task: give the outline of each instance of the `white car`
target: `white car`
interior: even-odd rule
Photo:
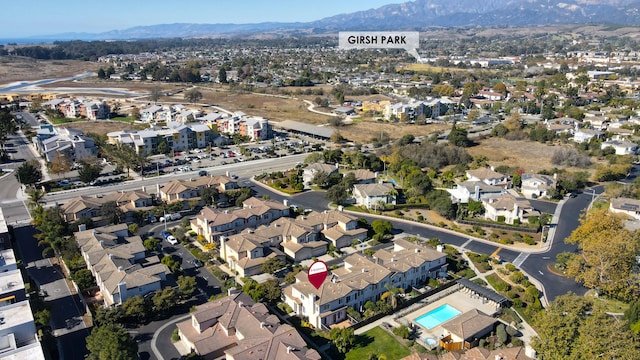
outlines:
[[[169,235],[166,240],[172,245],[174,245],[178,244],[178,242],[176,238],[174,237],[175,236]]]

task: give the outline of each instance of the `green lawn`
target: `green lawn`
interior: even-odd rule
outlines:
[[[63,118],[59,118],[55,117],[54,118],[50,118],[50,120],[52,123],[57,125],[67,123],[79,121],[82,121],[82,119]]]
[[[409,348],[399,342],[387,332],[379,327],[377,327],[357,336],[356,337],[356,342],[351,350],[346,355],[345,360],[353,360],[368,359],[371,354],[380,355],[385,355],[388,360],[400,359],[411,354]]]
[[[133,120],[131,116],[126,116],[128,117],[114,117],[109,120],[116,121],[125,122],[129,123],[133,122]]]

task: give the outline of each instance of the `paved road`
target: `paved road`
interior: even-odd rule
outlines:
[[[253,161],[230,164],[200,169],[186,173],[169,174],[158,177],[148,178],[110,185],[98,186],[93,186],[47,194],[44,201],[50,204],[57,202],[62,203],[72,198],[82,195],[92,195],[117,191],[139,189],[143,188],[150,193],[156,193],[158,186],[173,180],[184,180],[192,178],[198,178],[198,170],[207,170],[210,175],[223,175],[227,172],[233,173],[243,178],[247,178],[257,174],[290,168],[294,167],[297,162],[303,161],[308,154],[300,154],[277,158],[262,159]]]
[[[556,275],[548,271],[548,267],[554,264],[557,254],[564,252],[578,252],[578,245],[566,244],[564,240],[570,236],[571,232],[580,225],[579,219],[593,199],[592,190],[597,194],[603,193],[604,186],[597,186],[589,190],[585,191],[574,198],[569,198],[563,206],[561,218],[557,225],[553,243],[548,252],[529,255],[520,267],[534,278],[539,281],[544,285],[545,295],[548,301],[553,301],[557,296],[562,295],[570,291],[577,294],[582,295],[588,290],[580,284],[569,278]]]
[[[44,298],[51,311],[51,327],[58,341],[61,358],[68,360],[84,359],[86,353],[86,338],[89,334],[89,330],[85,326],[81,319],[83,314],[81,301],[78,295],[73,295],[63,277],[59,268],[53,266],[49,260],[41,258],[42,248],[37,246],[37,241],[33,236],[36,232],[32,225],[15,228],[15,235],[17,244],[28,274],[41,288],[47,291],[48,296]]]

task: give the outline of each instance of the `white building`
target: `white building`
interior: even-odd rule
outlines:
[[[344,267],[332,271],[327,280],[317,289],[309,283],[307,273],[301,272],[296,277],[296,282],[283,290],[285,301],[293,309],[297,316],[306,317],[315,328],[328,329],[330,325],[342,322],[347,319],[347,306],[361,311],[366,301],[378,301],[382,294],[388,291],[388,287],[399,287],[406,288],[425,283],[430,278],[435,278],[446,271],[446,255],[427,246],[423,246],[403,239],[394,240],[394,247],[392,251],[380,250],[374,254],[373,258],[369,258],[357,253],[344,258]]]

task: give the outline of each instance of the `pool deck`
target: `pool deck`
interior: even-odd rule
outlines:
[[[415,324],[420,330],[420,339],[423,345],[428,338],[439,339],[443,334],[443,330],[441,324],[429,330],[417,324],[414,320],[419,317],[445,304],[449,305],[464,313],[473,309],[477,309],[490,316],[495,315],[499,308],[493,304],[485,301],[480,297],[463,290],[459,290],[433,302],[425,305],[416,310],[409,313],[398,319],[398,322],[406,324]]]

